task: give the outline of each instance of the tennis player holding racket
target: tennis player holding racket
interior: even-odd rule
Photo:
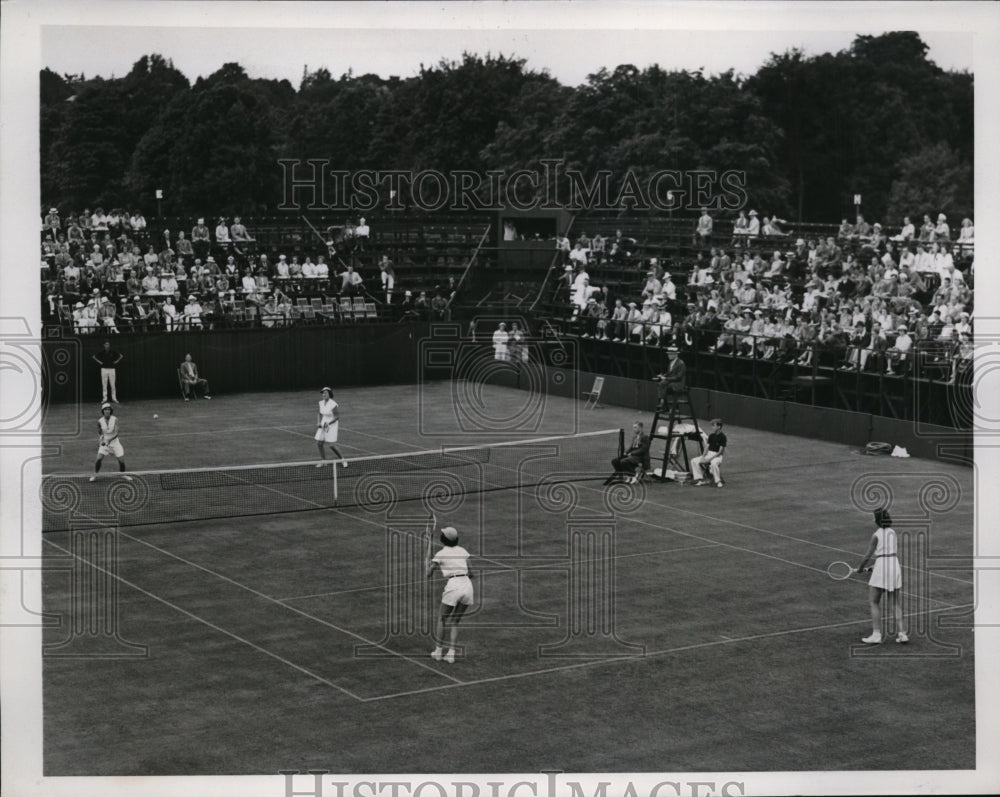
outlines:
[[[431,539],[427,536],[427,549],[425,563],[426,575],[429,579],[438,567],[446,580],[435,635],[436,646],[430,656],[435,660],[443,660],[450,664],[455,662],[455,648],[458,632],[458,626],[465,612],[474,603],[474,591],[468,567],[469,552],[458,544],[458,531],[450,526],[441,529],[440,540],[443,546],[432,558],[430,547]],[[449,648],[442,657],[442,644],[446,627],[449,632]]]
[[[337,402],[333,398],[333,392],[331,388],[325,386],[321,391],[321,399],[318,405],[317,428],[315,435],[321,460],[326,460],[324,445],[329,445],[330,449],[341,462],[343,467],[347,467],[347,462],[334,444],[338,441],[339,429],[339,410]],[[322,463],[318,463],[316,467],[322,467]]]
[[[96,480],[96,475],[101,469],[103,458],[108,455],[114,455],[118,461],[119,471],[123,473],[126,469],[123,447],[119,439],[119,422],[110,403],[104,402],[101,407],[101,417],[98,422],[99,432],[99,447],[94,468],[95,474],[88,479],[92,482]],[[130,476],[124,475],[125,480],[132,481]]]
[[[891,519],[887,509],[878,509],[873,513],[877,527],[872,537],[868,551],[856,571],[860,573],[865,571],[871,562],[871,576],[869,582],[869,601],[873,630],[871,635],[862,639],[865,644],[880,644],[883,640],[881,628],[881,611],[880,602],[884,592],[887,596],[887,602],[894,612],[897,628],[896,643],[908,643],[908,637],[905,631],[901,597],[902,585],[901,567],[897,555],[897,539],[895,531],[890,527]]]

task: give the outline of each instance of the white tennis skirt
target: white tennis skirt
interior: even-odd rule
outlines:
[[[99,445],[98,454],[100,456],[106,456],[112,454],[119,458],[124,457],[124,450],[119,440],[116,439],[107,444]]]
[[[326,427],[326,429],[320,428],[317,429],[315,435],[315,440],[330,443],[335,443],[338,441],[339,427],[339,422],[333,422]]]
[[[901,590],[902,584],[901,568],[897,556],[882,556],[876,558],[869,582],[870,586],[877,587],[889,591]]]

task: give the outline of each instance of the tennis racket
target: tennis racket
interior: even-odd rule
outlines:
[[[855,568],[846,562],[842,561],[837,561],[830,564],[827,569],[827,574],[833,579],[838,581],[847,580],[856,572]],[[871,571],[871,568],[865,568],[861,573],[867,573]]]
[[[436,514],[432,512],[431,518],[429,520],[424,532],[425,546],[425,558],[428,562],[431,558],[432,552],[432,535],[437,523],[436,518]]]

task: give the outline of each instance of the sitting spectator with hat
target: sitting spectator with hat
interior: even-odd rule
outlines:
[[[936,224],[934,228],[934,240],[947,242],[951,240],[950,232],[950,228],[947,222],[947,216],[943,213],[939,213]]]
[[[217,244],[229,244],[230,240],[229,229],[226,223],[226,219],[224,217],[220,217],[215,230],[216,240]]]
[[[913,341],[909,334],[907,325],[901,323],[897,329],[897,335],[893,345],[886,350],[888,362],[887,375],[904,375],[909,367],[910,352],[913,346]]]
[[[189,329],[203,329],[202,318],[202,314],[203,310],[196,294],[190,294],[184,309],[184,315]]]

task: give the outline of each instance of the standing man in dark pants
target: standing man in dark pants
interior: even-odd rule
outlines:
[[[119,404],[116,393],[116,366],[123,358],[122,354],[111,348],[110,341],[105,340],[101,351],[92,356],[94,360],[100,367],[102,391],[102,403],[108,402],[109,385],[112,404]]]
[[[679,350],[675,347],[669,347],[667,350],[669,361],[667,369],[653,380],[659,382],[657,411],[662,412],[666,410],[667,399],[670,399],[672,409],[676,410],[678,396],[687,392],[686,377],[686,366],[679,356]]]
[[[633,427],[633,435],[631,443],[622,456],[613,459],[612,464],[615,472],[603,483],[607,485],[621,477],[631,475],[631,481],[635,484],[639,479],[639,473],[648,470],[650,466],[649,452],[650,444],[650,437],[644,434],[642,422],[634,422]]]

